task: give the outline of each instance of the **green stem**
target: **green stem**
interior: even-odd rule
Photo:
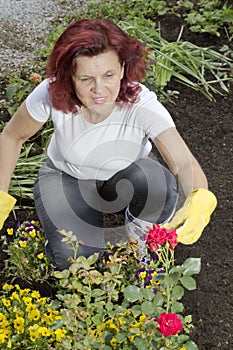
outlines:
[[[166,276],[168,276],[171,265],[174,266],[174,251],[169,249],[169,243],[166,243],[165,249],[161,252],[162,260],[163,260],[163,264],[165,268],[165,272]],[[167,285],[166,288],[166,295],[167,299],[166,306],[166,312],[169,312],[171,303],[171,289],[170,285]]]

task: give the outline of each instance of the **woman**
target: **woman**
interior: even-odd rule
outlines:
[[[144,244],[146,228],[155,222],[161,224],[168,222],[167,227],[177,229],[179,241],[185,244],[191,244],[199,238],[216,205],[216,198],[208,189],[207,180],[200,166],[179,134],[169,113],[158,101],[155,94],[140,83],[145,76],[147,52],[143,44],[136,39],[129,36],[110,20],[103,19],[91,20],[86,19],[69,26],[57,41],[51,54],[47,69],[47,78],[30,94],[4,129],[0,141],[1,158],[0,165],[1,169],[0,190],[1,226],[16,202],[7,192],[11,176],[19,156],[22,144],[40,129],[50,117],[55,127],[47,151],[47,159],[41,168],[34,189],[35,204],[39,219],[46,235],[46,252],[56,266],[62,269],[69,266],[68,258],[73,254],[69,246],[61,241],[59,230],[73,231],[80,243],[78,254],[88,256],[95,252],[102,252],[104,247],[104,238],[102,213],[125,211],[127,231],[130,239],[136,239],[142,248]],[[148,156],[151,149],[151,139],[168,165],[169,170]],[[182,208],[174,215],[177,203],[177,184],[181,186],[187,198]]]

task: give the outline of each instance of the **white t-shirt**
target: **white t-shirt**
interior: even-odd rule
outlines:
[[[54,132],[50,140],[47,151],[48,156],[56,167],[76,178],[87,179],[107,180],[117,172],[125,168],[135,161],[142,158],[147,157],[151,149],[151,144],[148,138],[153,139],[163,131],[175,125],[169,113],[161,103],[157,99],[155,93],[146,88],[144,85],[140,84],[142,89],[139,95],[139,102],[130,104],[124,103],[116,103],[112,112],[105,120],[96,124],[89,123],[84,117],[81,109],[75,114],[63,112],[54,108],[51,104],[48,89],[49,79],[42,81],[26,99],[26,105],[29,113],[36,121],[45,122],[51,117],[54,125]]]

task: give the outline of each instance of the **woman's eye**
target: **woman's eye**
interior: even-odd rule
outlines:
[[[80,80],[84,82],[90,81],[92,79],[89,77],[85,78],[81,78]]]

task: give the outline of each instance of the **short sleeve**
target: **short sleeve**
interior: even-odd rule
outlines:
[[[34,119],[40,122],[46,122],[50,116],[51,114],[51,109],[52,107],[50,101],[49,93],[48,91],[49,79],[45,79],[30,93],[26,99],[26,106],[29,113]]]
[[[159,135],[162,132],[167,129],[176,126],[170,114],[166,108],[158,100],[156,94],[148,89],[148,88],[141,84],[142,88],[140,95],[140,101],[138,105],[137,116],[138,114],[138,120],[141,125],[145,131],[149,138],[153,139]]]

